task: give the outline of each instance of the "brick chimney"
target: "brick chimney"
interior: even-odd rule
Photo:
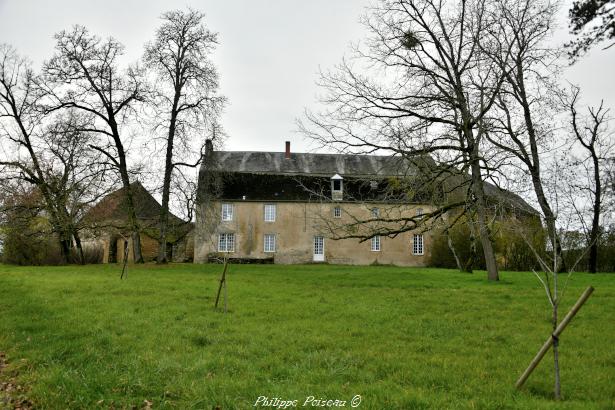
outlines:
[[[286,141],[285,144],[285,159],[289,159],[291,158],[290,145],[290,141]]]

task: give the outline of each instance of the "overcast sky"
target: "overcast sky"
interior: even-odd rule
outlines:
[[[161,13],[169,9],[189,6],[205,13],[208,28],[219,33],[220,44],[213,57],[221,76],[221,93],[228,97],[230,102],[221,122],[229,135],[225,149],[233,150],[282,151],[285,140],[291,140],[294,152],[313,150],[313,145],[295,133],[295,119],[302,116],[304,108],[315,108],[318,91],[315,82],[319,68],[327,69],[339,62],[348,51],[349,44],[364,38],[366,33],[358,20],[370,0],[205,0],[198,1],[126,0],[86,1],[81,0],[0,0],[0,42],[10,43],[38,66],[53,54],[53,34],[74,24],[83,24],[92,32],[104,37],[113,36],[126,46],[127,62],[141,57],[144,43],[152,38]],[[566,72],[567,80],[581,85],[585,102],[598,103],[603,97],[611,107],[615,105],[615,48],[605,51],[595,50]],[[566,28],[564,18],[570,2],[564,2],[562,8],[562,27],[558,42],[565,38]]]

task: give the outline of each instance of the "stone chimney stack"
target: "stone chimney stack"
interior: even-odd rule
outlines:
[[[212,139],[206,139],[205,144],[205,156],[208,157],[213,153],[213,144],[211,140]]]
[[[285,159],[289,159],[291,158],[290,145],[290,141],[286,141],[285,144]]]

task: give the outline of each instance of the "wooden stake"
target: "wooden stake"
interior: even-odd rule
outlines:
[[[224,284],[224,313],[227,313],[227,283],[225,279]]]
[[[578,300],[552,334],[543,345],[530,364],[521,376],[516,383],[516,388],[520,389],[533,371],[537,367],[541,360],[553,344],[554,338],[558,338],[559,336],[590,296],[594,290],[593,286],[589,286],[580,297]]]
[[[225,278],[227,270],[228,263],[227,259],[224,264],[223,272],[220,279],[220,282],[215,302],[215,308],[219,307],[218,306],[221,291],[226,279]]]

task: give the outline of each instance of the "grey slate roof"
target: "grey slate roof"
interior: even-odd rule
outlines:
[[[400,156],[358,155],[338,154],[292,153],[290,158],[286,160],[284,152],[236,151],[214,151],[214,168],[225,173],[239,174],[285,175],[294,176],[300,175],[329,178],[336,174],[351,177],[397,177],[418,175],[418,167]],[[510,207],[534,214],[539,214],[525,200],[516,194],[499,188],[485,181],[484,186],[487,197]],[[436,166],[435,162],[431,157],[427,156],[420,159],[428,166]],[[200,171],[205,172],[203,163]]]
[[[292,153],[290,158],[286,160],[284,152],[241,152],[215,151],[217,167],[220,171],[238,173],[303,175],[322,176],[333,176],[334,174],[358,176],[378,176],[383,177],[390,176],[413,175],[415,168],[407,164],[403,167],[404,161],[401,157],[366,155],[330,154]]]

